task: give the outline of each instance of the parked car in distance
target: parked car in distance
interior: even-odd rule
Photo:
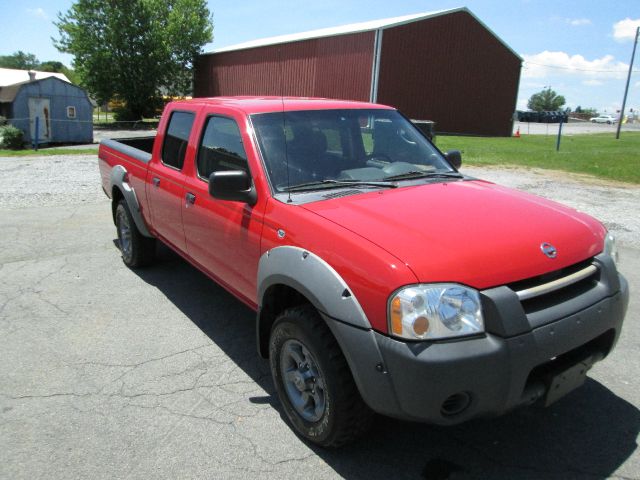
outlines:
[[[568,113],[564,111],[557,111],[516,111],[516,119],[521,122],[554,123],[561,123],[559,122],[568,123]]]
[[[609,115],[598,115],[600,116],[590,118],[591,123],[601,123],[612,124],[617,122],[617,118],[613,116]]]

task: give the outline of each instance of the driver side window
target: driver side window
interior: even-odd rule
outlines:
[[[239,128],[235,120],[225,117],[211,115],[208,119],[198,150],[197,163],[198,176],[207,181],[212,172],[231,170],[239,170],[248,171],[248,163]]]

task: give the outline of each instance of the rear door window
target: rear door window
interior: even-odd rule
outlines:
[[[240,132],[237,124],[234,119],[218,116],[212,116],[208,118],[198,151],[197,164],[198,176],[207,181],[212,172],[230,170],[239,170],[248,171],[247,159]]]
[[[162,163],[176,169],[181,170],[183,166],[188,143],[188,139],[190,135],[195,115],[191,112],[181,112],[177,111],[172,113],[165,136],[162,151]]]

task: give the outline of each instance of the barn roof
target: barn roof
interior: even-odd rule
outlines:
[[[282,35],[250,41],[221,48],[204,54],[207,55],[273,45],[295,42],[305,40],[386,29],[441,16],[461,12],[465,12],[472,16],[478,22],[501,43],[518,58],[522,58],[517,53],[466,7],[459,7],[457,8],[427,12],[383,19],[326,28],[293,34]]]
[[[0,68],[0,87],[4,87],[29,81],[29,70]],[[31,70],[31,72],[35,73],[35,79],[39,80],[50,77],[55,77],[66,82],[71,83],[67,77],[62,73],[38,71]]]

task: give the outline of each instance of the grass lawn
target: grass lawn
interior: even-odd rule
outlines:
[[[68,155],[78,155],[97,154],[98,150],[98,146],[94,147],[79,149],[49,148],[40,148],[39,150],[35,151],[31,149],[19,150],[12,150],[0,149],[0,157],[18,157],[41,156]]]
[[[436,145],[443,151],[457,149],[462,152],[463,164],[479,166],[489,165],[534,167],[594,175],[601,178],[640,184],[640,132],[621,132],[620,139],[616,140],[613,134],[585,134],[562,137],[559,153],[555,150],[557,137],[540,135],[524,135],[519,138],[496,138],[449,136],[437,136]]]

